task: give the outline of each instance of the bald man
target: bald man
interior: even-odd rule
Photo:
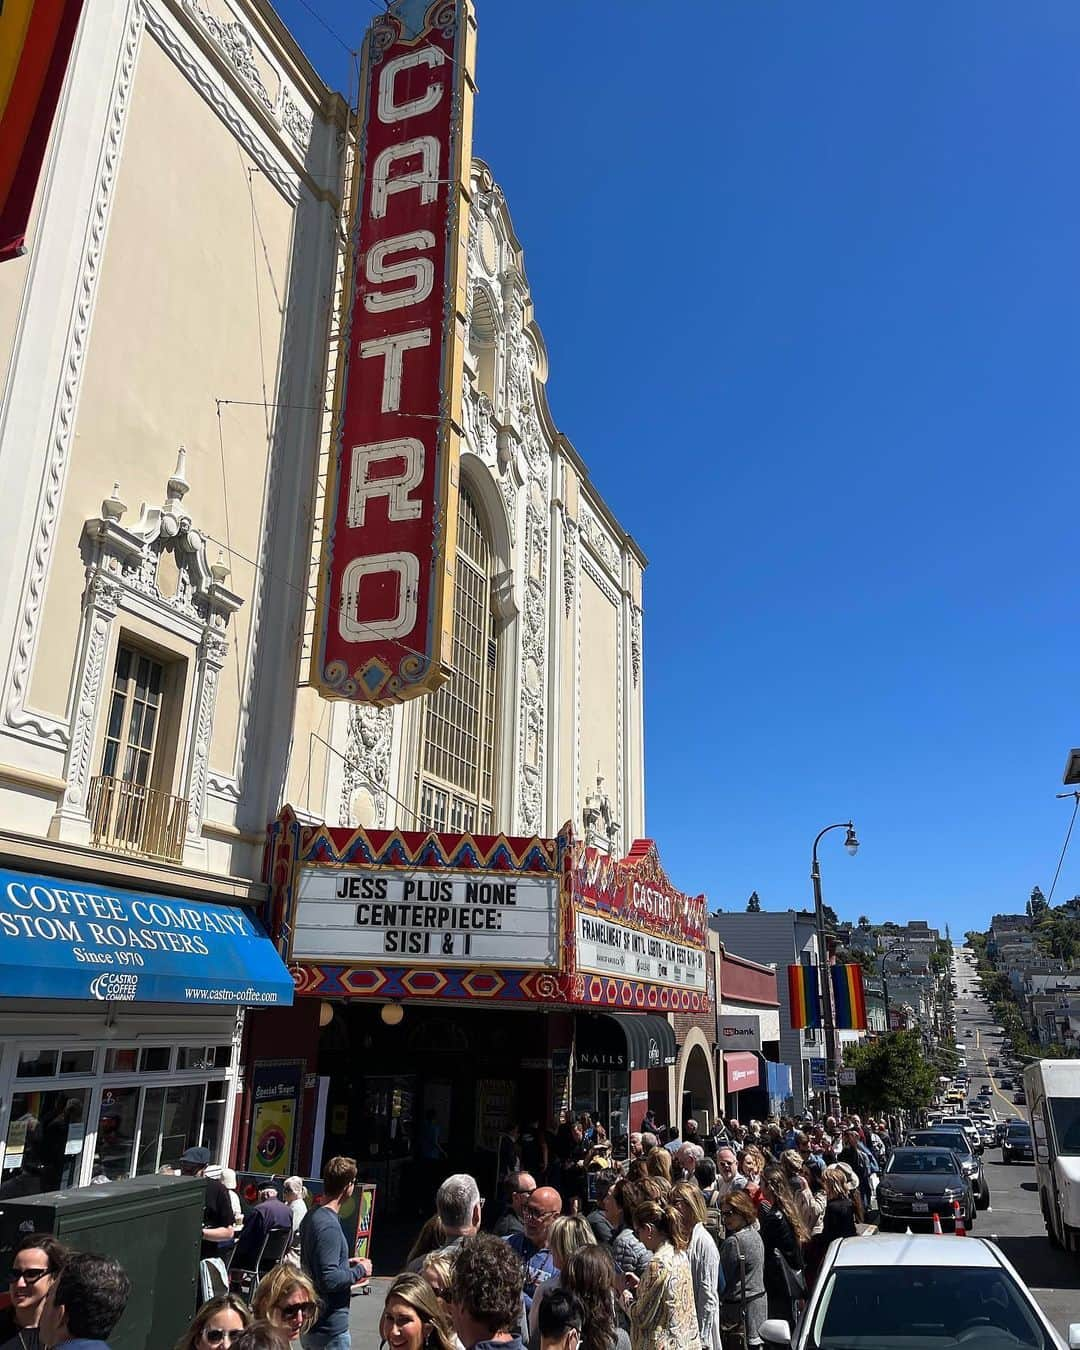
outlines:
[[[544,1284],[559,1273],[548,1248],[548,1242],[553,1222],[562,1212],[562,1196],[553,1188],[544,1186],[535,1189],[523,1208],[524,1232],[511,1234],[503,1240],[515,1251],[522,1261],[524,1277],[523,1297],[526,1318],[534,1299],[542,1293]]]

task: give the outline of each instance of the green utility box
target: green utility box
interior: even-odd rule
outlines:
[[[109,1342],[113,1350],[163,1350],[176,1344],[195,1312],[205,1188],[204,1179],[153,1175],[0,1201],[0,1271],[6,1288],[15,1247],[30,1232],[50,1233],[69,1248],[116,1258],[131,1278],[132,1290],[127,1308]]]

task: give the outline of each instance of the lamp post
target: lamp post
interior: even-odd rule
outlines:
[[[886,949],[881,958],[880,967],[883,989],[885,1006],[886,1024],[885,1033],[890,1032],[889,1011],[889,997],[887,977],[885,971],[886,962],[893,953],[898,953],[906,958],[906,950],[900,942],[893,944]]]
[[[849,855],[854,856],[860,846],[851,820],[826,826],[816,837],[813,844],[811,880],[813,884],[818,943],[819,948],[820,996],[824,1014],[826,1045],[826,1076],[825,1115],[839,1111],[835,1033],[835,1023],[830,981],[818,851],[818,846],[825,833],[842,828],[846,830],[844,845]]]

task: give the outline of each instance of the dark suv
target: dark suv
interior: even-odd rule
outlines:
[[[1033,1145],[1030,1124],[1025,1120],[1011,1120],[1007,1122],[1002,1145],[1002,1163],[1010,1163],[1016,1160],[1033,1161]]]

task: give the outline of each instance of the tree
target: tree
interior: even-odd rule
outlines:
[[[745,912],[752,913],[761,913],[761,908],[760,899],[756,890],[750,895]]]
[[[868,916],[864,915],[860,915],[857,922],[858,929],[866,929],[871,927],[871,922]]]
[[[822,904],[822,910],[827,932],[836,933],[842,926],[835,911],[828,904]]]
[[[937,1070],[924,1054],[921,1035],[917,1030],[895,1033],[844,1050],[844,1067],[856,1070],[857,1080],[854,1086],[840,1088],[842,1106],[862,1112],[895,1110],[902,1108],[909,1110],[928,1105],[937,1087]]]
[[[1036,923],[1049,912],[1049,905],[1040,888],[1036,885],[1033,889],[1027,907],[1027,913]]]

